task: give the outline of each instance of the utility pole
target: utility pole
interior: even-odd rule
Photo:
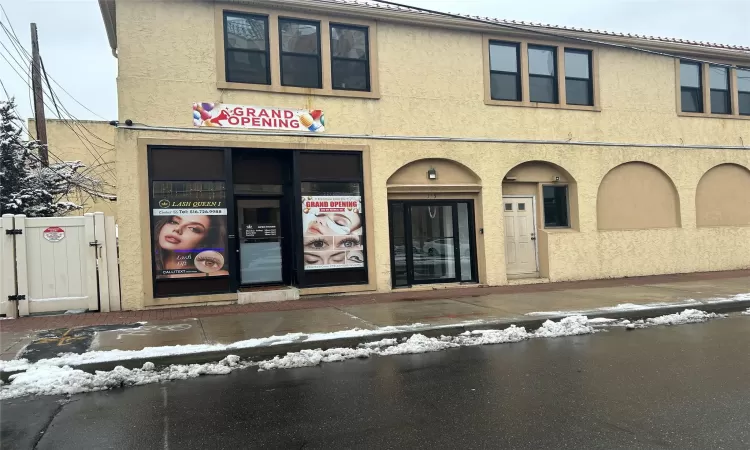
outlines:
[[[36,138],[41,144],[39,156],[43,166],[49,166],[48,156],[46,122],[43,95],[43,88],[41,80],[41,60],[38,41],[37,28],[35,23],[31,23],[32,57],[32,88],[34,100],[36,131]]]

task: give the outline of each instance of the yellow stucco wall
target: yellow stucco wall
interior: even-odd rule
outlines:
[[[116,174],[114,145],[116,128],[103,121],[79,121],[75,124],[57,119],[47,119],[47,131],[49,151],[55,157],[50,157],[50,162],[79,160],[87,166],[80,171],[87,171],[104,182],[106,191],[112,193],[116,192]],[[116,203],[106,199],[84,195],[83,197],[73,196],[67,200],[83,205],[83,209],[70,213],[78,216],[90,212],[102,212],[109,216],[116,216]],[[28,127],[33,139],[36,134],[35,120],[30,119]]]
[[[119,119],[158,126],[192,127],[191,103],[201,101],[295,108],[313,107],[326,111],[326,134],[354,134],[590,141],[650,144],[742,145],[750,142],[750,120],[677,117],[674,62],[671,58],[612,48],[599,48],[598,75],[602,112],[578,111],[484,105],[483,97],[482,34],[381,22],[376,25],[380,99],[362,99],[216,89],[216,79],[215,12],[212,3],[117,2]],[[710,168],[728,161],[750,168],[750,151],[744,150],[584,146],[555,144],[515,144],[319,137],[212,135],[119,129],[116,135],[120,236],[121,276],[124,309],[143,308],[150,281],[146,160],[138,139],[206,141],[232,143],[270,142],[303,144],[312,149],[327,145],[369,145],[371,184],[369,188],[374,216],[373,233],[377,290],[390,290],[390,271],[386,180],[404,164],[427,157],[456,160],[477,174],[481,181],[482,239],[484,252],[477,257],[486,261],[485,285],[507,284],[503,240],[502,179],[512,167],[529,160],[547,161],[561,166],[576,180],[578,200],[578,226],[576,230],[544,230],[539,242],[546,243],[548,258],[542,265],[551,281],[732,269],[750,266],[750,226],[696,228],[695,193],[699,180]],[[626,231],[598,231],[596,222],[598,185],[609,170],[627,161],[643,161],[658,167],[670,177],[679,194],[681,228]]]

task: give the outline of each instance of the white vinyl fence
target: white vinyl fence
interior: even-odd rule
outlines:
[[[120,310],[119,276],[114,218],[105,216],[102,212],[80,216],[41,218],[28,218],[22,215],[4,215],[1,220],[0,263],[2,270],[0,277],[0,312],[10,317],[26,316],[30,314],[64,312],[69,310],[112,311]]]

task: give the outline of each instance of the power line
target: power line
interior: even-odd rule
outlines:
[[[92,136],[98,140],[108,145],[110,147],[102,147],[98,145],[93,143],[89,138],[85,138],[85,133],[82,129],[80,133],[84,134],[84,137],[89,144],[96,146],[100,148],[114,148],[114,146],[109,142],[103,139],[94,133],[82,124],[78,118],[76,117],[63,105],[59,98],[54,92],[48,81],[48,84],[51,95],[45,93],[47,97],[51,99],[57,108],[56,103],[60,103],[63,110],[74,122],[79,122],[75,125],[80,128],[78,129],[82,128]],[[10,32],[6,26],[0,22],[0,26],[3,30],[13,45],[16,52],[22,60],[25,60],[24,53],[26,58],[31,58],[30,54],[23,46],[18,39],[13,30],[12,25],[9,21]],[[80,103],[58,83],[54,79],[54,78],[50,76],[48,77],[72,98],[80,104]],[[9,54],[14,61],[20,66],[18,67],[23,67],[23,64],[18,63],[11,53],[9,49],[0,42],[0,46],[1,44]],[[66,119],[60,115],[58,109],[58,117],[63,120]],[[23,71],[28,75],[30,73]],[[55,96],[58,99],[55,102]],[[19,73],[16,71],[17,75]],[[85,107],[85,105],[81,105]]]
[[[20,40],[14,30],[10,19],[2,5],[0,3],[0,9],[3,13],[8,21],[8,25],[10,29],[10,33],[6,29],[4,25],[0,21],[0,27],[2,27],[11,40],[11,41],[15,41],[14,47],[16,43],[25,54],[30,57],[30,54],[20,42]],[[71,94],[60,84],[52,77],[49,78],[64,92],[72,99],[82,107],[88,111],[101,119],[106,121],[107,119],[98,114],[90,109],[78,100]]]
[[[95,144],[84,135],[78,133],[83,133],[74,116],[68,112],[64,105],[61,105],[62,109],[68,113],[75,120],[71,123],[80,129],[77,132],[65,117],[58,114],[58,116],[63,122],[77,137],[86,150],[95,158],[95,162],[103,161],[103,156],[99,152],[88,147],[85,142],[92,146],[101,148],[109,151],[113,151],[114,147],[97,136],[87,128],[84,127],[88,132],[103,142],[107,143],[110,147],[109,149]],[[22,80],[30,89],[31,87],[26,79],[22,76],[5,56],[0,51],[0,56],[7,61],[11,68]],[[9,55],[25,75],[30,76],[21,63],[16,60],[5,45],[0,42],[0,44],[9,54]],[[45,95],[54,102],[57,94],[44,92]],[[113,183],[116,185],[116,178],[109,172],[106,173],[111,177]],[[101,175],[97,173],[96,175],[101,179],[103,174]],[[19,51],[19,55],[22,59],[24,57]],[[92,169],[85,172],[94,172]],[[28,128],[25,127],[28,133]],[[47,103],[44,104],[49,107]]]

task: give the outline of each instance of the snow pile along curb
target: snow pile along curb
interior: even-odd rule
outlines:
[[[118,387],[141,385],[165,381],[180,380],[197,377],[203,375],[220,375],[227,374],[236,369],[248,367],[249,363],[241,363],[238,356],[231,355],[216,363],[183,365],[173,365],[159,371],[155,371],[154,363],[145,363],[142,369],[127,369],[119,365],[113,371],[98,371],[93,374],[66,366],[61,367],[40,365],[31,367],[26,371],[11,376],[11,384],[2,387],[0,399],[5,399],[31,395],[62,395],[105,390]]]
[[[529,332],[526,328],[513,325],[501,330],[472,330],[453,336],[430,337],[417,333],[401,339],[389,338],[359,344],[356,348],[305,349],[260,362],[242,361],[239,356],[230,355],[218,362],[202,364],[174,364],[157,371],[153,363],[147,361],[142,368],[128,369],[120,365],[109,371],[97,371],[92,374],[71,367],[63,362],[70,358],[81,357],[85,355],[65,355],[31,364],[26,361],[12,361],[5,364],[6,369],[22,366],[26,371],[9,376],[10,383],[0,387],[0,400],[28,395],[63,395],[192,378],[204,375],[217,375],[228,374],[234,370],[257,366],[259,371],[317,366],[322,363],[372,357],[433,352],[459,347],[519,342],[530,339],[580,335],[595,333],[600,327],[623,326],[631,329],[662,325],[673,325],[702,322],[726,316],[692,309],[688,309],[679,313],[635,321],[600,318],[589,319],[585,316],[576,315],[563,318],[557,322],[546,320],[539,329]],[[347,330],[364,338],[373,337],[374,333],[364,333],[360,330]],[[339,336],[348,332],[337,332]]]

